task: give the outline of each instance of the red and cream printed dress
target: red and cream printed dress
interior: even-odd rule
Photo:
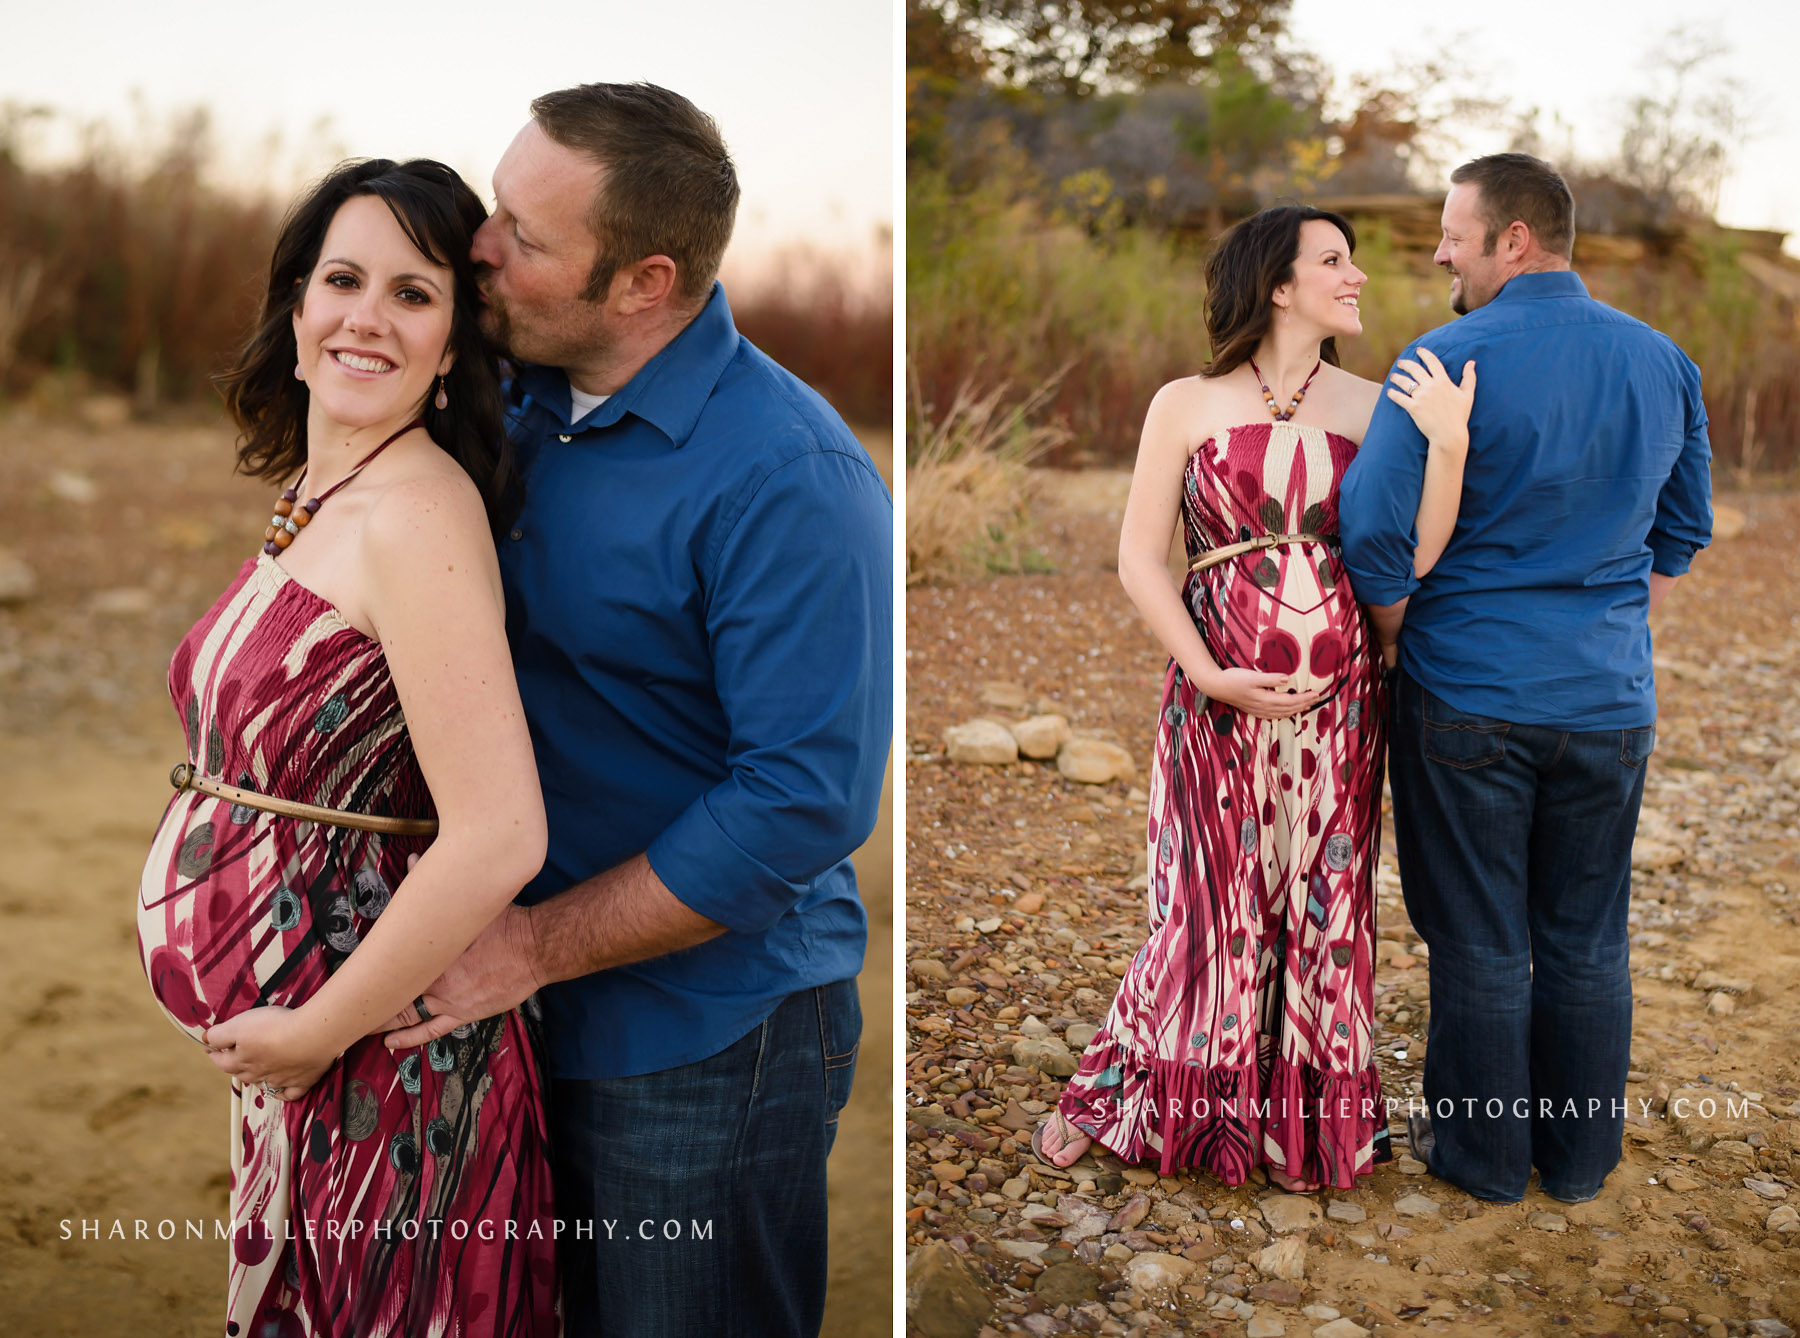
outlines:
[[[557,1332],[553,1210],[539,1069],[523,1013],[515,1011],[463,1027],[422,1049],[389,1052],[378,1035],[356,1042],[303,1098],[285,1104],[252,1087],[231,1095],[231,1239],[226,1334],[247,1338],[547,1337]],[[304,823],[186,791],[175,795],[159,827],[141,881],[138,914],[140,956],[157,999],[176,1026],[198,1042],[206,1027],[259,1004],[299,1006],[357,946],[428,841]],[[382,816],[433,817],[382,649],[266,555],[253,559],[179,645],[170,668],[170,691],[187,733],[188,761],[202,774],[268,795]]]
[[[1165,681],[1150,783],[1148,849],[1150,931],[1058,1106],[1069,1120],[1127,1161],[1154,1160],[1164,1174],[1195,1165],[1236,1186],[1258,1164],[1344,1189],[1369,1170],[1387,1131],[1379,1079],[1372,1062],[1373,877],[1377,853],[1385,717],[1379,653],[1334,544],[1308,542],[1252,551],[1186,578],[1183,598],[1218,665],[1295,674],[1299,689],[1324,688],[1318,707],[1290,720],[1260,720],[1200,696],[1172,660]],[[1190,459],[1184,481],[1184,530],[1188,556],[1266,534],[1304,532],[1336,538],[1338,486],[1357,449],[1353,442],[1315,427],[1273,422],[1228,428],[1205,440]]]

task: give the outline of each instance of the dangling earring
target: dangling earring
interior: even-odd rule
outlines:
[[[1290,313],[1288,309],[1284,307],[1282,313],[1282,319],[1284,324],[1289,323],[1290,319]]]
[[[445,388],[444,378],[441,374],[439,387],[434,400],[435,408],[440,411],[448,409],[448,400]]]

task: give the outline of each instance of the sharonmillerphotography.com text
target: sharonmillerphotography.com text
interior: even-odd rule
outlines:
[[[259,1220],[193,1219],[81,1219],[62,1219],[58,1228],[63,1241],[120,1241],[231,1240],[243,1235],[285,1239],[330,1240],[367,1238],[373,1240],[498,1240],[563,1239],[627,1242],[712,1241],[713,1220],[644,1219],[633,1223],[615,1219],[532,1221],[409,1220],[402,1222],[287,1221],[279,1234]]]
[[[1653,1115],[1650,1098],[1636,1099],[1591,1097],[1579,1102],[1571,1098],[1560,1104],[1549,1098],[1454,1098],[1442,1097],[1429,1104],[1423,1097],[1396,1098],[1382,1098],[1388,1120],[1401,1113],[1427,1113],[1440,1119],[1459,1114],[1466,1118],[1571,1119],[1628,1116],[1636,1112],[1646,1119]],[[1235,1118],[1247,1115],[1265,1123],[1276,1118],[1377,1117],[1375,1098],[1308,1099],[1212,1097],[1200,1096],[1186,1100],[1172,1096],[1162,1103],[1150,1103],[1154,1113],[1174,1118],[1208,1119],[1215,1111]],[[1726,1096],[1718,1099],[1677,1097],[1668,1102],[1668,1114],[1674,1118],[1726,1116],[1733,1119],[1747,1118],[1751,1105],[1747,1098]],[[1095,1118],[1102,1121],[1109,1117],[1109,1097],[1095,1101]],[[1114,1103],[1125,1109],[1131,1102]]]

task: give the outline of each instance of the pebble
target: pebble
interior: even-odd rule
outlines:
[[[1427,1174],[1428,1168],[1424,1162],[1406,1154],[1402,1154],[1396,1158],[1395,1167],[1402,1175],[1417,1176]]]
[[[1347,1200],[1337,1199],[1330,1202],[1326,1209],[1326,1215],[1330,1220],[1347,1223],[1359,1223],[1365,1221],[1367,1216],[1366,1210],[1358,1204]]]
[[[945,991],[943,996],[946,1003],[954,1007],[966,1006],[979,1000],[982,996],[978,991],[964,987],[954,987]]]
[[[1721,991],[1713,994],[1708,998],[1707,1009],[1708,1013],[1715,1016],[1727,1016],[1735,1013],[1737,1006],[1736,1002],[1731,995]]]
[[[1768,1317],[1751,1320],[1748,1329],[1760,1338],[1795,1338],[1795,1330],[1779,1319]]]
[[[1250,1318],[1246,1331],[1246,1338],[1282,1338],[1286,1331],[1284,1323],[1277,1317],[1257,1313]]]
[[[976,720],[946,729],[944,736],[948,758],[951,762],[981,765],[1004,765],[1018,761],[1018,746],[1011,732],[994,721]]]
[[[916,978],[939,981],[946,981],[951,977],[948,968],[942,961],[931,958],[915,960],[909,966]]]
[[[1340,1312],[1332,1306],[1320,1303],[1314,1303],[1301,1308],[1301,1313],[1307,1317],[1319,1321],[1328,1321],[1340,1318]]]
[[[1558,1214],[1549,1212],[1535,1212],[1530,1214],[1527,1220],[1529,1225],[1538,1230],[1555,1233],[1567,1232],[1568,1226],[1567,1219]]]
[[[1083,1050],[1091,1043],[1098,1032],[1099,1027],[1088,1023],[1075,1023],[1067,1027],[1064,1034],[1067,1043],[1072,1049]]]
[[[1247,1294],[1252,1298],[1282,1305],[1297,1305],[1302,1298],[1302,1290],[1292,1281],[1280,1280],[1262,1282],[1250,1288]]]
[[[1800,1233],[1800,1210],[1792,1205],[1785,1204],[1772,1211],[1765,1223],[1765,1229],[1771,1233],[1787,1234]]]
[[[1345,1317],[1341,1317],[1314,1328],[1312,1338],[1366,1338],[1371,1331]]]
[[[35,596],[37,589],[37,578],[34,570],[23,559],[8,549],[0,548],[0,605],[23,603]]]
[[[1775,1181],[1756,1177],[1745,1177],[1742,1181],[1743,1185],[1764,1199],[1775,1200],[1784,1200],[1789,1192],[1786,1187]]]
[[[1014,908],[1018,911],[1025,914],[1035,914],[1042,910],[1045,904],[1045,898],[1042,893],[1035,891],[1027,891],[1019,896],[1014,903]]]
[[[1396,1211],[1411,1216],[1434,1214],[1440,1212],[1440,1205],[1434,1200],[1423,1194],[1415,1192],[1396,1200],[1394,1206]]]

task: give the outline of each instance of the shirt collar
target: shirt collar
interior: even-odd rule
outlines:
[[[702,311],[622,387],[591,413],[584,426],[597,429],[612,426],[629,411],[661,431],[675,448],[683,445],[692,433],[705,404],[729,362],[736,355],[740,341],[722,285],[716,281]],[[542,406],[560,414],[565,423],[571,402],[566,374],[556,367],[524,366],[518,372],[521,388]]]
[[[1518,273],[1506,283],[1491,301],[1512,300],[1528,300],[1576,296],[1587,297],[1588,291],[1577,273],[1571,270]]]

